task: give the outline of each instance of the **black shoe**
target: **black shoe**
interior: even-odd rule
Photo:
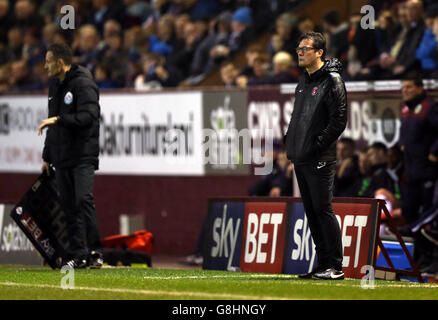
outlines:
[[[312,279],[313,274],[318,273],[316,272],[321,272],[325,270],[325,268],[321,269],[322,268],[316,268],[315,270],[309,273],[300,274],[297,276],[301,279]]]
[[[89,256],[88,266],[92,269],[100,269],[103,265],[103,255],[101,252],[97,251],[91,251],[90,255]]]
[[[333,268],[329,268],[325,270],[320,272],[316,272],[312,275],[312,279],[329,280],[343,280],[344,278],[344,274],[342,270],[337,270]]]
[[[82,269],[87,267],[87,260],[85,259],[71,259],[64,263],[64,266],[68,266],[74,269]]]

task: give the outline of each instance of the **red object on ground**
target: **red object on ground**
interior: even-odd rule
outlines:
[[[103,239],[102,243],[104,248],[124,248],[132,250],[141,251],[146,253],[150,255],[152,254],[152,249],[154,237],[153,234],[146,230],[140,230],[131,235],[116,235],[107,237]]]

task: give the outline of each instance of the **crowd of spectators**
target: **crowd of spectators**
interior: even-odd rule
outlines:
[[[301,71],[297,66],[295,51],[300,34],[309,31],[323,32],[327,39],[327,57],[336,57],[343,63],[345,80],[366,80],[399,79],[412,70],[421,70],[423,77],[432,78],[437,76],[438,4],[427,0],[401,0],[369,1],[375,10],[375,23],[370,22],[367,29],[361,26],[364,14],[356,12],[344,22],[336,10],[323,11],[319,22],[292,9],[300,1],[278,0],[62,0],[0,0],[0,92],[35,91],[47,88],[48,80],[44,73],[44,62],[45,50],[53,42],[69,43],[74,51],[74,62],[85,66],[93,73],[101,89],[132,88],[143,90],[197,83],[212,71],[221,70],[223,85],[243,87],[297,82]],[[60,25],[63,15],[60,10],[65,4],[74,7],[74,29],[62,29]],[[243,68],[232,63],[233,54],[246,49],[247,65]],[[265,31],[270,32],[271,37],[267,46],[254,45],[254,41]]]
[[[100,88],[104,89],[125,88],[136,88],[141,90],[159,87],[174,87],[179,85],[185,80],[209,73],[255,39],[257,35],[267,30],[278,14],[291,8],[298,1],[279,0],[87,0],[0,0],[0,92],[24,92],[46,89],[49,81],[44,74],[44,63],[46,48],[53,43],[66,43],[72,46],[74,54],[74,62],[87,67],[93,74]],[[66,5],[74,9],[73,29],[61,27],[63,19],[70,11],[60,11]]]

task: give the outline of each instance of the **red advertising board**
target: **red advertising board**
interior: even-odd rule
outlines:
[[[353,278],[361,278],[365,275],[361,270],[364,265],[373,265],[373,257],[375,245],[375,240],[377,229],[377,206],[375,202],[361,203],[348,203],[334,201],[333,208],[339,223],[341,231],[343,248],[343,269],[346,277]]]
[[[268,202],[247,202],[245,208],[245,216],[240,265],[240,269],[244,272],[255,272],[278,273],[282,272],[284,248],[286,229],[286,212],[287,202],[276,203]]]

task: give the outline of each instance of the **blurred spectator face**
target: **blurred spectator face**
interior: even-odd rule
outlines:
[[[44,62],[40,62],[40,63],[35,64],[32,70],[33,70],[33,74],[40,80],[38,81],[47,82],[48,80],[48,76],[46,70],[45,72]]]
[[[57,26],[53,23],[49,23],[51,24],[46,24],[43,29],[43,38],[46,44],[50,44],[53,43],[54,36],[57,30]]]
[[[378,22],[379,28],[385,30],[390,29],[393,23],[392,19],[391,12],[387,10],[384,10],[380,16],[379,15]]]
[[[28,69],[26,63],[26,61],[22,60],[20,60],[12,63],[11,74],[12,82],[15,83],[19,80],[24,79],[28,74]]]
[[[256,50],[248,50],[246,53],[246,57],[247,65],[251,67],[254,65],[254,62],[256,58],[260,56],[260,51]]]
[[[67,44],[67,40],[64,35],[60,32],[56,32],[53,37],[53,43]]]
[[[351,157],[354,155],[354,150],[355,149],[351,148],[350,144],[342,142],[339,141],[336,146],[336,154],[338,159],[341,160],[341,161]]]
[[[267,59],[261,55],[254,60],[253,69],[254,74],[258,77],[262,77],[265,76],[266,72],[266,67]]]
[[[200,38],[207,32],[208,28],[208,24],[204,21],[200,20],[195,22],[196,32],[196,37],[198,38]]]
[[[283,21],[283,20],[280,19],[276,21],[276,31],[279,36],[283,39],[288,40],[290,36],[292,30],[292,26]]]
[[[119,23],[117,21],[113,20],[108,20],[104,25],[103,35],[105,40],[108,39],[109,36],[114,33],[118,33],[121,32],[121,27]]]
[[[280,52],[279,52],[274,56],[273,61],[274,73],[278,74],[279,73],[288,71],[291,66],[292,68],[293,62],[292,56],[288,53],[283,51]]]
[[[388,151],[388,167],[392,169],[396,167],[402,160],[402,155],[400,151],[398,149],[390,148]]]
[[[402,83],[402,100],[405,102],[409,101],[420,95],[423,91],[423,87],[417,87],[414,82],[415,81],[409,80],[404,80]]]
[[[423,8],[422,4],[420,0],[408,0],[406,4],[407,14],[407,18],[409,23],[415,22],[421,20],[423,17]]]
[[[384,151],[376,148],[372,148],[372,147],[368,149],[367,155],[371,166],[380,165],[388,162],[387,155]]]
[[[117,33],[113,34],[109,36],[108,40],[108,44],[110,48],[110,50],[115,51],[117,51],[121,49],[122,47],[122,40],[121,36]]]
[[[359,169],[361,174],[364,175],[368,175],[370,171],[371,167],[369,159],[366,151],[361,151],[359,155]]]
[[[85,25],[80,29],[79,46],[82,51],[90,51],[94,49],[97,45],[98,41],[98,37],[97,32],[95,28],[89,25]]]
[[[13,28],[9,30],[8,35],[8,44],[12,49],[16,49],[20,47],[23,43],[23,36],[21,30],[18,28]]]
[[[158,24],[158,29],[157,33],[159,38],[162,40],[168,40],[173,37],[172,36],[174,32],[174,27],[173,18],[169,16],[163,16],[160,20]]]
[[[272,42],[271,40],[272,47],[276,52],[281,50],[284,44],[284,42],[282,38],[279,34],[276,34],[272,36]]]
[[[408,15],[408,11],[405,5],[403,4],[401,4],[398,9],[398,19],[399,23],[403,26],[405,26],[409,25]]]
[[[190,22],[190,16],[187,14],[181,14],[183,15],[179,15],[175,20],[175,30],[176,34],[179,39],[183,39],[184,37],[184,25],[189,22]]]
[[[96,81],[103,81],[107,79],[108,77],[107,70],[105,70],[105,68],[99,65],[96,68],[95,73],[95,77]]]
[[[0,18],[2,18],[8,14],[9,10],[9,4],[8,0],[0,0]]]
[[[183,33],[184,39],[187,43],[193,43],[193,42],[197,37],[197,33],[195,24],[191,22],[189,22],[184,25]]]
[[[221,72],[221,76],[223,83],[228,85],[232,85],[234,81],[238,74],[238,72],[237,70],[232,63],[230,63],[223,66],[222,67],[220,71]]]
[[[93,3],[93,7],[98,10],[103,8],[107,6],[107,0],[94,0],[92,1]]]
[[[34,6],[33,5],[30,1],[26,0],[18,0],[15,4],[15,13],[18,20],[24,20],[30,17],[34,10]]]
[[[433,29],[432,29],[434,34],[437,39],[438,39],[438,17],[435,17],[434,20],[433,25]]]
[[[286,152],[284,151],[282,151],[278,153],[277,158],[277,163],[279,167],[283,170],[286,170],[290,162],[287,158]]]
[[[315,26],[314,21],[309,18],[307,18],[303,20],[298,24],[298,28],[301,33],[304,33],[309,32],[314,30]]]
[[[246,29],[247,25],[239,22],[237,21],[232,21],[231,24],[231,28],[232,32],[239,33],[243,32]]]

